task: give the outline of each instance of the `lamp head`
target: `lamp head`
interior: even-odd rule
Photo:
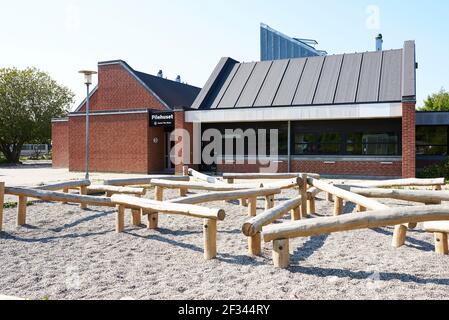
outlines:
[[[82,70],[78,72],[84,75],[85,79],[85,84],[88,85],[92,84],[92,75],[97,74],[97,72],[96,71]]]

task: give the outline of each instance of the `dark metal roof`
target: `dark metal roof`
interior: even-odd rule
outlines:
[[[386,103],[408,101],[416,99],[416,75],[415,46],[414,41],[406,41],[403,49],[294,59],[246,63],[240,63],[229,58],[222,58],[201,92],[193,104],[191,109],[238,108],[284,106],[300,106],[367,103]]]

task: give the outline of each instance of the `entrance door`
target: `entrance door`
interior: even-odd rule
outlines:
[[[175,169],[170,157],[170,153],[172,149],[175,145],[175,142],[170,139],[171,132],[170,131],[165,133],[165,167],[166,171],[174,171],[174,169]]]

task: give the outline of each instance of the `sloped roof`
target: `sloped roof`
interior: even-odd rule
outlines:
[[[398,102],[407,101],[414,101],[416,97],[416,70],[415,47],[414,41],[407,41],[402,49],[383,51],[325,56],[293,59],[245,63],[240,63],[230,58],[222,58],[209,79],[193,104],[191,109],[209,109],[300,106]]]

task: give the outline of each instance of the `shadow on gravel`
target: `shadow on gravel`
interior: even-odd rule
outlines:
[[[308,240],[301,248],[296,249],[291,257],[292,264],[293,263],[295,263],[305,261],[321,248],[322,248],[326,241],[329,236],[330,235],[321,235],[319,236],[313,237]]]
[[[62,236],[47,237],[41,238],[26,238],[20,237],[13,235],[4,233],[0,235],[0,238],[7,240],[12,240],[20,242],[29,243],[41,243],[39,244],[51,243],[49,242],[65,239],[72,239],[87,238],[95,236],[101,236],[109,234],[115,232],[111,230],[110,231],[106,231],[93,233],[73,234],[66,235]]]
[[[418,240],[409,236],[406,239],[407,242],[405,246],[427,252],[433,252],[435,248],[433,244],[424,241]],[[386,229],[379,228],[375,228],[373,229],[369,229],[377,233],[392,237],[394,233]],[[409,230],[408,233],[409,235],[411,232],[416,233],[422,233],[421,231]]]
[[[86,209],[83,211],[99,212],[101,212],[100,213],[92,215],[86,217],[73,222],[69,224],[65,224],[64,226],[52,229],[49,229],[50,231],[58,233],[63,231],[64,230],[72,228],[77,226],[86,222],[89,222],[97,219],[100,218],[111,215],[115,213],[115,211],[106,211],[108,212]]]
[[[157,241],[181,248],[186,249],[197,252],[203,252],[203,248],[194,245],[181,242],[163,237],[157,234],[151,234],[144,236],[140,235],[127,231],[123,232],[123,233],[134,237],[148,240],[152,240]],[[158,229],[157,232],[164,235],[164,230],[166,235],[180,236],[184,234],[184,235],[188,235],[197,233],[199,232],[193,231],[174,231],[172,232],[168,230],[163,229]]]
[[[372,272],[368,272],[360,271],[356,272],[348,270],[338,269],[333,268],[325,269],[326,268],[312,267],[292,266],[288,269],[293,273],[300,273],[314,276],[323,278],[330,277],[347,278],[359,280],[368,280],[372,278],[373,274]],[[417,284],[432,284],[448,286],[449,284],[449,278],[439,279],[430,279],[422,278],[412,275],[407,274],[399,273],[380,272],[380,281],[392,281],[397,280],[405,283],[409,282]]]

